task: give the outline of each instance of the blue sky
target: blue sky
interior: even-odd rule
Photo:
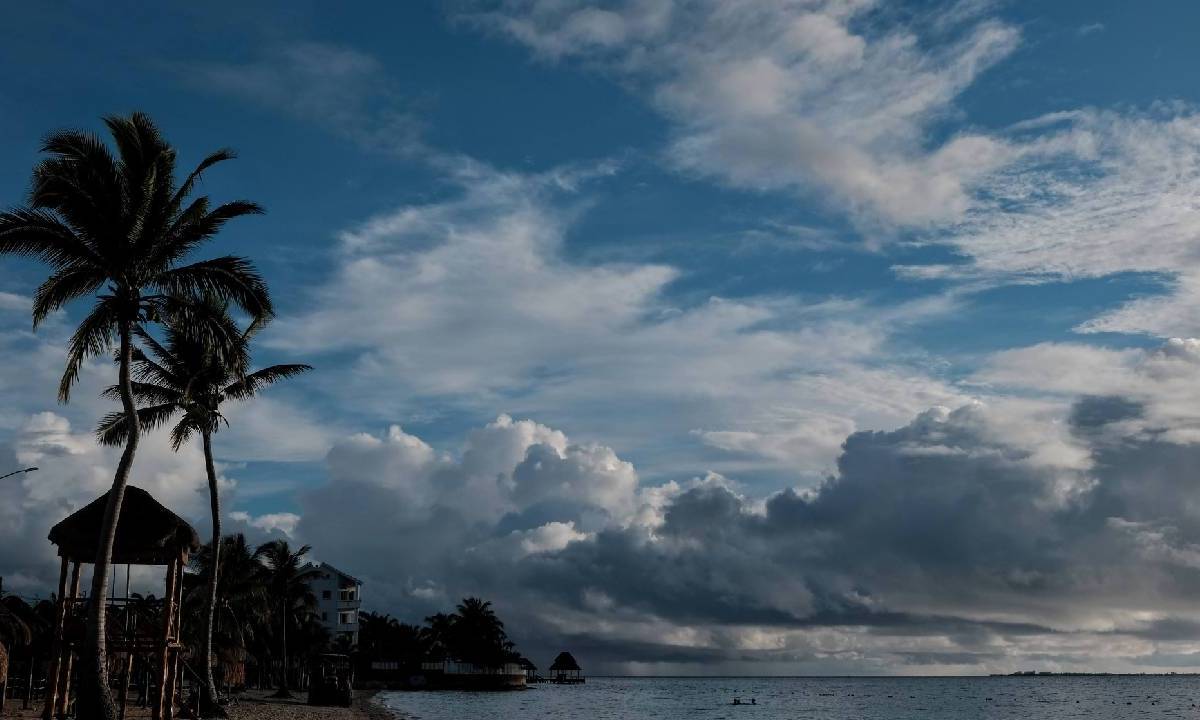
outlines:
[[[1133,396],[1148,426],[1126,431],[1191,448],[1193,419],[1176,380],[1154,363],[1190,352],[1200,301],[1194,198],[1200,187],[1200,59],[1193,43],[1200,7],[1184,2],[736,2],[461,0],[354,6],[304,3],[252,6],[29,5],[12,9],[1,33],[0,199],[22,203],[41,136],[55,127],[99,128],[103,114],[149,111],[188,161],[226,145],[241,155],[205,176],[205,193],[262,202],[269,214],[234,224],[204,252],[248,254],[269,278],[281,316],[262,336],[260,362],[307,361],[318,369],[237,413],[216,442],[235,526],[257,533],[285,531],[384,584],[379,606],[402,612],[484,581],[423,567],[398,572],[365,560],[375,541],[337,541],[371,513],[333,502],[375,482],[432,517],[448,511],[488,543],[519,532],[530,553],[583,552],[616,528],[659,528],[689,494],[725,488],[754,516],[782,492],[814,496],[856,467],[846,438],[897,438],[930,422],[965,422],[1047,473],[1061,503],[1099,482],[1101,455],[1071,422],[1088,396]],[[53,513],[102,492],[112,457],[89,446],[88,429],[105,405],[83,393],[70,407],[52,402],[63,337],[82,304],[30,335],[26,302],[45,270],[8,258],[0,268],[0,351],[10,361],[0,439],[14,461],[36,460],[51,470],[10,489],[19,505]],[[143,482],[205,522],[191,456],[152,447],[141,461]],[[580,465],[549,485],[602,487],[528,505],[522,469],[544,449]],[[41,580],[40,560],[8,561],[32,592]],[[1098,616],[1060,624],[1028,607],[1024,616],[1060,629],[1098,628]],[[1194,519],[1125,517],[1129,523],[1164,522],[1186,535]],[[83,387],[100,389],[112,368],[97,362]],[[642,608],[659,628],[689,622]],[[445,491],[411,478],[457,477]],[[30,519],[12,537],[41,537]],[[974,621],[1004,614],[972,606]],[[812,667],[855,669],[838,658]],[[423,524],[397,521],[418,537]]]

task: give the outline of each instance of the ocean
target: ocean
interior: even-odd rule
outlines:
[[[1020,718],[1031,720],[1070,718],[1103,719],[1197,717],[1200,713],[1200,676],[1112,676],[1108,677],[832,678],[589,678],[585,685],[565,686],[542,684],[524,692],[478,693],[444,691],[388,692],[378,697],[385,705],[414,720],[614,720],[618,719],[699,720],[709,719],[782,720],[967,720],[979,718]],[[756,705],[732,705],[735,698],[758,701]]]

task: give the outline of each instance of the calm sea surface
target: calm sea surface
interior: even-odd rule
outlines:
[[[763,720],[806,718],[814,720],[968,720],[974,718],[1023,718],[1027,720],[1070,718],[1120,719],[1129,718],[1200,718],[1200,677],[918,678],[591,678],[582,686],[537,685],[532,691],[501,693],[425,692],[385,693],[378,699],[405,716],[422,720],[533,720],[552,717],[559,720],[624,719],[698,720],[728,718]],[[733,698],[757,699],[756,706],[732,706]]]

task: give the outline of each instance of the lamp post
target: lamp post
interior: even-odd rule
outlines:
[[[0,481],[11,476],[24,473],[32,472],[38,470],[38,467],[30,467],[21,469],[7,473],[7,474],[0,476]]]

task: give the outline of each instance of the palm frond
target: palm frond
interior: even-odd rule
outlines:
[[[180,400],[180,392],[175,389],[152,383],[132,381],[131,385],[134,398],[138,402],[157,405],[164,404],[178,404]],[[101,394],[103,398],[117,401],[121,401],[121,391],[119,385],[113,385],[106,388]]]
[[[264,214],[264,209],[256,203],[243,200],[227,202],[210,211],[207,210],[207,198],[200,198],[189,207],[188,212],[180,214],[147,264],[148,267],[164,266],[177,261],[217,234],[228,221],[243,216]],[[204,213],[198,214],[193,211],[203,201]]]
[[[108,148],[95,134],[77,130],[64,130],[49,135],[43,143],[42,151],[51,155],[34,168],[31,201],[34,208],[53,209],[78,231],[93,250],[98,250],[99,245],[88,241],[111,233],[118,221],[123,207],[122,182],[117,164]]]
[[[61,270],[52,275],[39,286],[34,294],[32,307],[33,323],[35,329],[49,315],[70,301],[95,292],[107,279],[103,271],[90,265],[76,265]]]
[[[224,396],[233,399],[242,400],[247,399],[256,394],[262,388],[279,381],[296,376],[308,371],[312,370],[312,366],[305,364],[280,364],[258,370],[227,386],[223,392]]]
[[[161,272],[151,283],[165,295],[178,297],[210,295],[233,303],[254,317],[273,316],[274,310],[266,284],[251,262],[243,258],[235,256],[225,256],[198,262]]]
[[[0,254],[9,254],[39,259],[57,270],[77,265],[89,264],[98,267],[104,267],[104,261],[82,242],[72,229],[48,212],[29,208],[17,208],[0,214]]]
[[[119,309],[114,298],[104,298],[95,305],[92,310],[79,324],[68,343],[67,364],[60,382],[58,394],[61,403],[69,400],[71,386],[77,381],[81,367],[87,359],[105,353],[111,345],[113,332],[119,317]]]
[[[190,438],[193,433],[196,429],[194,421],[190,420],[186,422],[181,421],[172,428],[170,435],[170,439],[173,450],[178,451]]]
[[[217,164],[237,157],[237,153],[230,148],[223,148],[212,153],[201,161],[199,165],[190,173],[180,185],[172,199],[172,208],[177,209],[181,206],[183,201],[191,192],[195,184],[201,177],[204,171]]]
[[[130,428],[127,415],[123,412],[117,411],[108,414],[103,417],[95,432],[97,440],[103,445],[114,446],[122,446],[128,438]],[[179,409],[175,403],[163,404],[140,408],[136,412],[140,428],[148,430],[154,429],[167,422]]]

